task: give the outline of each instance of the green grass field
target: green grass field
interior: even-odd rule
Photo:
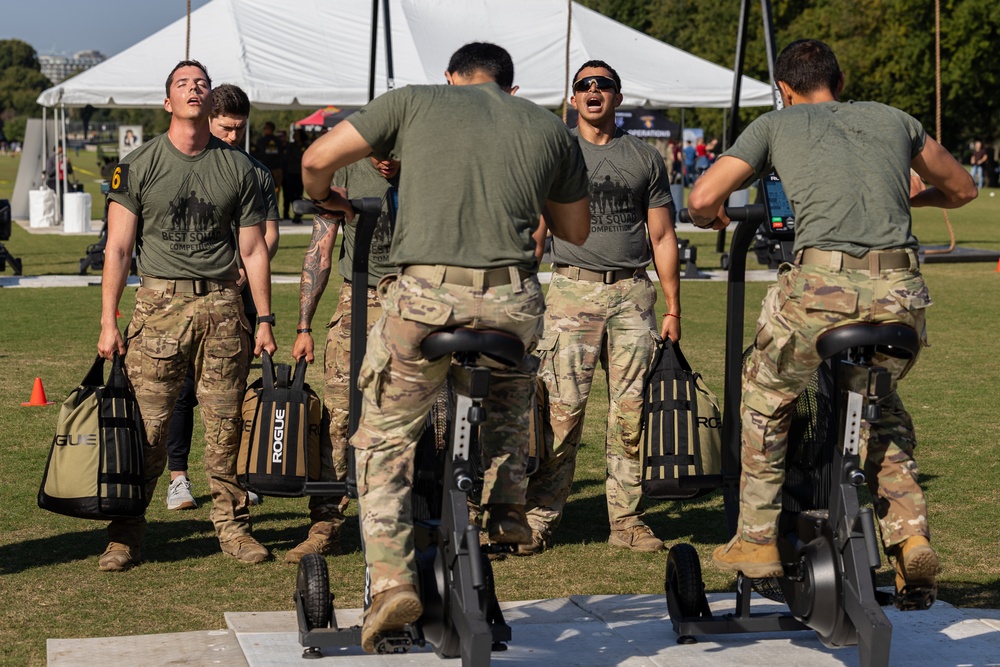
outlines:
[[[125,574],[98,572],[96,559],[107,543],[103,524],[54,515],[37,509],[36,497],[59,406],[25,407],[35,378],[42,377],[49,399],[60,403],[83,376],[93,360],[99,328],[100,288],[0,289],[0,601],[0,665],[43,665],[47,637],[96,637],[223,628],[223,612],[291,610],[296,568],[282,563],[281,556],[304,536],[307,523],[306,499],[270,499],[253,513],[255,535],[278,555],[276,560],[250,567],[221,554],[208,518],[209,503],[196,430],[191,466],[195,493],[201,506],[193,512],[168,512],[164,507],[166,484],[161,482],[150,508],[144,564]],[[917,454],[930,505],[933,540],[942,560],[940,599],[961,606],[1000,608],[1000,549],[996,541],[1000,510],[996,499],[1000,478],[1000,419],[996,410],[1000,275],[993,264],[929,264],[924,271],[935,303],[928,313],[931,346],[901,388],[901,396],[913,415],[920,443]],[[554,548],[535,558],[505,560],[494,565],[501,600],[550,598],[576,594],[663,594],[665,557],[661,554],[636,554],[609,547],[604,494],[603,428],[607,397],[596,391],[590,407],[573,493]],[[734,579],[711,568],[710,550],[727,539],[719,493],[693,502],[649,502],[647,521],[667,543],[690,542],[700,551],[708,590],[732,590]],[[684,335],[682,343],[687,357],[721,397],[726,284],[685,280],[682,286]],[[25,275],[73,274],[89,239],[31,234],[16,227],[8,247],[24,261]],[[331,584],[340,608],[361,607],[363,571],[354,503],[343,538],[345,555],[329,559]],[[983,196],[951,216],[960,245],[1000,250],[1000,199]],[[274,285],[279,360],[288,362],[297,310],[297,285]],[[309,236],[287,235],[275,260],[275,273],[297,275]],[[915,231],[923,243],[944,244],[949,240],[939,211],[918,211]],[[702,268],[718,266],[713,234],[691,234]],[[0,198],[8,197],[14,183],[9,161],[0,157]],[[748,284],[747,308],[751,318],[767,285]],[[331,285],[316,320],[330,316],[335,304],[335,286]],[[132,310],[134,290],[127,288],[120,307],[123,328]],[[320,368],[310,368],[310,382],[320,387]],[[883,566],[878,584],[890,585],[891,573]]]

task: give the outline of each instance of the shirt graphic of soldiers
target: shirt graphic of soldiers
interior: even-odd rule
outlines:
[[[595,171],[590,174],[591,179],[590,186],[591,232],[610,232],[621,231],[634,225],[637,219],[633,194],[627,184],[629,179],[626,174],[607,160],[602,160]]]

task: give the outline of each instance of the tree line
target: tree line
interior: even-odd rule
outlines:
[[[970,142],[979,139],[997,148],[1000,129],[1000,21],[997,0],[940,0],[941,52],[941,130],[938,138],[935,86],[935,1],[929,0],[771,0],[777,50],[796,39],[815,38],[827,42],[834,49],[846,79],[842,100],[873,100],[896,106],[920,120],[928,131],[955,153],[965,153]],[[580,0],[584,5],[651,36],[729,69],[734,65],[740,1],[706,2],[699,0]],[[763,82],[769,79],[760,2],[751,2],[744,73]],[[685,125],[704,128],[707,135],[722,137],[723,111],[700,109],[685,113]],[[747,110],[740,117],[747,121],[767,109]],[[667,113],[677,122],[680,114],[675,110]],[[606,57],[613,65],[613,52]]]
[[[798,38],[813,37],[831,44],[847,77],[842,99],[873,100],[897,106],[920,120],[930,133],[956,154],[964,154],[970,142],[977,139],[1000,149],[1000,56],[1000,15],[996,0],[940,0],[941,48],[941,86],[940,133],[939,137],[935,88],[935,1],[927,0],[771,0],[777,49]],[[660,40],[722,66],[733,68],[740,7],[738,0],[711,2],[698,0],[581,0],[582,4]],[[0,40],[0,131],[10,140],[22,139],[26,118],[42,115],[34,99],[51,84],[41,73],[35,49],[20,40]],[[162,110],[111,109],[71,110],[71,117],[143,125],[147,137],[165,131],[169,120]],[[760,4],[752,1],[744,73],[763,81],[769,79]],[[685,125],[703,128],[708,136],[723,137],[725,110],[693,109],[685,112]],[[251,133],[267,119],[284,128],[301,116],[302,111],[256,112],[251,116]],[[740,116],[745,123],[767,109],[745,109]],[[594,54],[614,65],[614,53]],[[680,111],[666,110],[671,119],[680,121]]]

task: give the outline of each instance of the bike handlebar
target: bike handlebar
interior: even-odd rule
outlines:
[[[731,220],[739,222],[750,222],[755,224],[759,224],[765,222],[767,218],[766,210],[763,204],[751,204],[744,206],[725,207],[725,214]],[[684,208],[679,211],[679,221],[693,224],[689,210]]]

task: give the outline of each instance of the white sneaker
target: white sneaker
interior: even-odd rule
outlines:
[[[191,484],[186,477],[182,475],[172,480],[168,488],[167,501],[167,510],[196,509],[197,504],[191,492]]]
[[[248,506],[258,506],[263,504],[263,497],[251,491],[248,491]]]

